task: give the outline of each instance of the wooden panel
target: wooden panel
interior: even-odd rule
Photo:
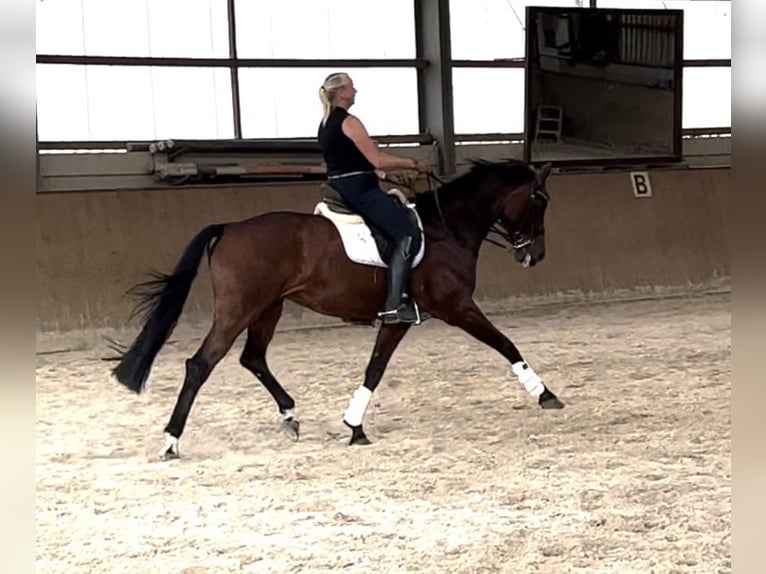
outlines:
[[[133,152],[135,153],[71,154],[45,154],[41,155],[40,169],[43,178],[69,176],[107,176],[152,174],[153,162],[151,155],[145,152]]]

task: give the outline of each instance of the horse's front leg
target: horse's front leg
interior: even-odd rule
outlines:
[[[537,397],[539,405],[545,409],[562,409],[564,405],[545,385],[541,379],[523,358],[516,346],[488,320],[473,300],[469,299],[453,306],[445,314],[440,314],[440,318],[449,324],[460,328],[475,338],[496,350],[508,360],[514,373],[522,385],[530,395]]]
[[[374,348],[366,369],[364,383],[355,390],[344,413],[343,421],[352,431],[352,436],[349,445],[366,445],[371,443],[365,434],[362,425],[365,412],[372,394],[381,380],[387,365],[396,348],[410,328],[410,324],[404,323],[395,324],[383,324],[379,329]]]

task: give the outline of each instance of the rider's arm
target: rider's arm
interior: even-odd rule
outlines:
[[[342,130],[344,134],[352,140],[360,151],[375,168],[379,170],[392,169],[410,169],[420,171],[427,171],[428,165],[411,158],[400,157],[385,153],[380,150],[377,145],[370,137],[366,129],[360,120],[353,115],[349,115],[342,123]]]

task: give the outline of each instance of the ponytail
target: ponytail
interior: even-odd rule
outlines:
[[[337,90],[343,85],[344,81],[349,79],[346,73],[339,72],[341,73],[333,73],[326,77],[322,85],[319,89],[319,96],[323,109],[322,125],[324,126],[334,106],[334,101]]]
[[[323,112],[322,125],[325,125],[330,114],[332,109],[332,105],[328,96],[327,91],[324,85],[319,88],[319,97],[323,108]]]

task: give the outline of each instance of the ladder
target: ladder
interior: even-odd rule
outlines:
[[[540,105],[537,110],[536,134],[535,137],[536,141],[543,141],[561,143],[561,134],[563,115],[563,108],[560,106]]]

